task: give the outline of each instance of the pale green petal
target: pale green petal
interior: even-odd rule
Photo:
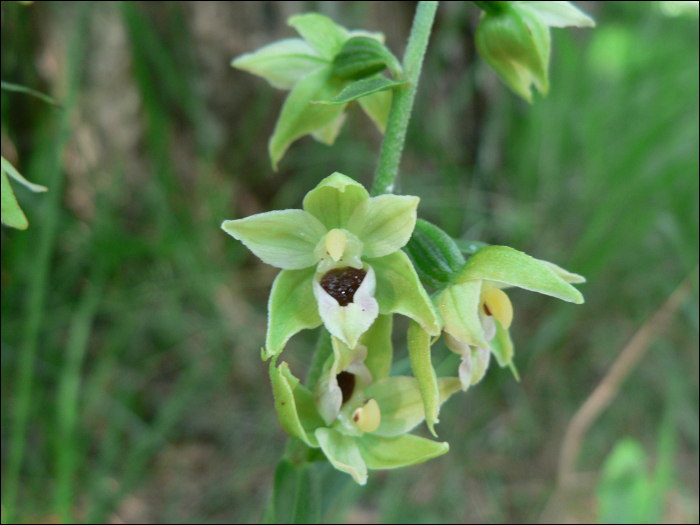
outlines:
[[[334,430],[326,428],[318,428],[315,432],[318,442],[329,460],[335,468],[344,472],[349,473],[358,484],[363,485],[367,482],[367,467],[361,455],[357,444],[355,438],[344,435]]]
[[[390,469],[404,467],[421,463],[444,454],[449,451],[449,444],[445,442],[437,442],[409,434],[392,438],[378,437],[367,433],[356,440],[363,459],[369,469]]]
[[[425,420],[425,414],[423,400],[418,382],[414,377],[400,376],[391,376],[375,382],[364,390],[365,396],[376,400],[379,405],[381,413],[381,422],[379,427],[373,434],[379,436],[392,437],[407,433]],[[438,386],[440,397],[440,405],[444,402],[454,393],[461,390],[461,382],[456,378],[438,378]]]
[[[435,301],[444,322],[444,330],[462,344],[479,346],[488,349],[490,344],[486,341],[483,327],[478,313],[480,300],[481,280],[473,280],[451,285],[437,295]]]
[[[286,99],[279,116],[272,136],[269,143],[269,152],[273,168],[277,170],[277,164],[291,144],[300,137],[312,133],[333,123],[341,116],[345,109],[346,105],[330,105],[311,104],[311,100],[319,100],[330,99],[339,93],[348,82],[332,77],[331,67],[324,67],[306,76],[296,84]]]
[[[509,247],[501,246],[488,246],[478,251],[468,259],[467,263],[456,280],[457,283],[477,279],[490,280],[552,296],[563,300],[580,304],[585,302],[580,292],[569,284],[548,265],[524,253]]]
[[[568,283],[573,283],[577,284],[586,282],[586,278],[578,274],[573,273],[568,271],[553,263],[542,260],[538,260],[545,264],[549,267],[561,278]]]
[[[273,284],[269,298],[268,311],[268,325],[264,357],[268,358],[281,352],[289,339],[295,334],[304,329],[310,329],[318,327],[322,322],[313,292],[314,267],[301,270],[284,270],[278,274]]]
[[[364,244],[364,256],[370,258],[381,257],[395,252],[405,245],[410,238],[416,223],[416,212],[419,201],[418,197],[408,196],[382,195],[365,200],[358,205],[348,222],[347,230],[356,235]]]
[[[344,228],[356,207],[363,201],[369,199],[369,195],[366,189],[359,183],[340,173],[336,172],[323,180],[311,191],[304,197],[303,208],[321,221],[328,230],[336,228]]]
[[[1,213],[0,217],[2,222],[7,225],[16,228],[24,230],[28,227],[28,222],[15,197],[4,168],[1,170]]]
[[[349,37],[348,30],[337,24],[331,19],[323,15],[316,13],[307,13],[293,16],[288,19],[288,25],[295,28],[300,35],[324,58],[328,60],[332,60],[342,47],[345,42]]]
[[[360,343],[368,348],[368,354],[365,363],[372,375],[374,381],[385,378],[389,375],[391,367],[393,353],[392,340],[391,336],[393,320],[391,315],[379,315],[367,332],[360,338]]]
[[[281,89],[292,89],[297,82],[310,73],[330,64],[329,61],[322,58],[317,53],[307,42],[302,39],[295,38],[278,41],[263,47],[254,52],[242,55],[233,60],[231,64],[235,68],[243,70],[264,78],[274,87]]]
[[[377,287],[375,296],[379,304],[380,314],[399,313],[417,321],[427,333],[433,336],[439,335],[441,328],[437,313],[429,296],[423,287],[409,258],[403,251],[399,250],[389,255],[369,261],[376,273]]]
[[[436,374],[431,362],[430,335],[425,332],[418,323],[412,320],[409,325],[408,334],[408,350],[413,372],[418,382],[422,397],[427,425],[433,435],[437,437],[433,426],[439,422],[438,418],[440,402],[440,396]]]
[[[510,365],[514,354],[514,347],[508,330],[504,329],[498,321],[494,317],[494,321],[496,326],[496,334],[494,338],[491,342],[491,350],[500,366],[503,367]]]
[[[315,247],[326,233],[326,229],[320,221],[310,214],[302,210],[280,210],[258,214],[243,219],[223,221],[222,226],[223,230],[244,244],[265,263],[284,269],[300,269],[315,265],[317,261],[314,252]]]
[[[393,97],[393,91],[389,90],[376,93],[359,99],[358,101],[363,110],[374,123],[383,135],[385,132]]]
[[[292,375],[286,362],[281,363],[279,367],[275,366],[276,360],[271,360],[270,365],[270,374],[273,390],[275,405],[280,423],[287,434],[300,439],[311,447],[318,447],[319,445],[314,433],[314,430],[323,425],[323,421],[315,410],[312,395],[304,386],[300,384],[298,379]]]
[[[533,8],[547,26],[556,27],[565,27],[569,26],[586,27],[595,27],[595,21],[585,13],[580,10],[570,2],[566,1],[529,1],[525,2],[519,2]]]

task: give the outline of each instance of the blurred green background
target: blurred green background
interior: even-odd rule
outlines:
[[[27,95],[2,91],[2,154],[29,179],[51,189],[39,195],[13,185],[31,226],[25,232],[2,227],[2,522],[258,522],[270,493],[273,473],[286,441],[274,412],[266,365],[259,358],[264,339],[267,294],[277,270],[265,265],[220,230],[221,221],[273,209],[300,207],[302,195],[335,170],[370,185],[381,136],[355,107],[333,148],[305,138],[293,145],[274,174],[267,156],[267,142],[286,93],[228,65],[233,57],[294,33],[284,22],[292,14],[317,9],[347,27],[384,31],[389,48],[401,57],[415,8],[414,2],[34,3],[2,2],[2,79],[50,94],[64,106],[59,110]],[[365,489],[344,482],[323,520],[336,522],[522,522],[566,520],[697,522],[698,518],[698,76],[698,9],[678,13],[673,2],[580,2],[599,24],[596,29],[554,29],[549,95],[530,106],[508,91],[475,52],[472,38],[480,13],[471,3],[441,4],[421,81],[398,184],[400,192],[421,196],[419,214],[457,237],[508,245],[586,276],[583,307],[518,290],[510,294],[515,307],[513,334],[521,383],[494,364],[481,384],[443,406],[438,436],[452,445],[448,455],[408,469],[373,473]],[[590,428],[578,459],[577,498],[553,499],[560,446],[567,425],[630,339],[689,274],[694,287],[609,406]],[[307,331],[292,339],[283,357],[300,376],[308,366],[316,333]],[[440,341],[433,356],[441,374],[454,374],[455,361]],[[404,343],[397,335],[395,373],[409,370]]]

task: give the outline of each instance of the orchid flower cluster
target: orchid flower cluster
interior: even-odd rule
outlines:
[[[481,246],[463,251],[458,243],[437,226],[417,218],[419,197],[388,194],[372,196],[360,183],[341,173],[332,173],[306,195],[301,209],[279,210],[223,222],[222,229],[243,244],[266,264],[280,268],[269,295],[267,335],[261,358],[270,361],[269,370],[278,418],[285,432],[312,450],[318,448],[335,468],[351,475],[358,484],[365,484],[370,469],[390,469],[416,464],[446,453],[450,445],[410,433],[424,421],[435,438],[441,405],[451,396],[481,381],[489,366],[491,353],[501,367],[509,367],[516,374],[510,330],[514,309],[505,290],[515,286],[579,304],[584,298],[571,284],[585,282],[585,278],[505,246]],[[384,133],[392,103],[409,81],[400,63],[383,44],[382,34],[347,30],[319,13],[293,16],[288,22],[303,38],[282,40],[233,60],[233,66],[263,77],[277,88],[290,89],[269,144],[273,169],[293,142],[306,134],[331,145],[342,125],[346,108],[355,100]],[[545,93],[549,42],[548,25],[586,25],[590,19],[567,2],[476,2],[485,12],[475,39],[481,53],[514,91],[529,100],[531,83]],[[293,375],[287,363],[278,359],[291,337],[301,331],[321,327],[321,364],[305,385]],[[392,334],[395,313],[409,318],[407,338],[413,376],[391,376],[393,355]],[[441,337],[460,358],[452,376],[438,378],[431,359],[431,346]]]

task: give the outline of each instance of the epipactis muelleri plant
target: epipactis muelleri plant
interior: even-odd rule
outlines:
[[[514,309],[504,289],[519,287],[580,304],[583,296],[570,284],[585,282],[582,277],[508,247],[470,243],[466,249],[437,226],[417,218],[418,197],[387,194],[373,196],[360,184],[344,174],[332,173],[305,196],[302,209],[272,211],[222,223],[222,228],[266,263],[281,269],[273,283],[269,299],[267,335],[261,357],[271,360],[269,369],[277,412],[283,429],[311,450],[320,449],[333,467],[350,474],[357,483],[366,484],[368,469],[390,469],[415,464],[448,452],[449,445],[409,433],[424,421],[434,437],[441,405],[455,392],[467,389],[484,378],[492,353],[501,367],[509,366],[516,376],[510,332]],[[327,145],[335,141],[351,102],[356,101],[386,136],[375,181],[374,192],[392,191],[420,70],[437,2],[420,2],[403,66],[383,44],[382,34],[348,30],[317,12],[293,16],[288,22],[303,37],[279,41],[235,59],[232,65],[265,78],[274,87],[290,90],[268,146],[273,169],[293,142],[307,133]],[[549,87],[547,73],[550,50],[549,26],[593,25],[593,21],[568,2],[474,2],[485,11],[475,35],[477,49],[513,91],[530,102],[532,84],[544,95]],[[305,386],[278,357],[291,337],[303,330],[321,327],[326,353],[317,352],[318,365]],[[391,376],[393,355],[392,334],[394,313],[409,317],[407,343],[413,376]],[[461,359],[452,376],[438,378],[431,361],[431,347],[440,336]],[[430,296],[423,285],[434,289]]]

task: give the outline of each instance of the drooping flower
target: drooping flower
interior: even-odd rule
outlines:
[[[513,347],[509,331],[513,316],[513,307],[504,289],[513,286],[541,293],[578,304],[585,302],[581,293],[568,283],[585,283],[585,278],[567,271],[551,263],[533,258],[521,252],[505,246],[489,246],[479,250],[469,258],[463,268],[455,277],[453,282],[436,295],[434,300],[443,319],[445,340],[449,348],[462,356],[459,377],[465,390],[482,379],[488,366],[492,352],[501,367],[512,365]]]
[[[531,88],[533,85],[545,96],[549,90],[548,70],[551,42],[549,26],[564,27],[568,26],[589,27],[596,25],[592,19],[569,2],[561,1],[513,1],[509,2],[476,2],[485,9],[475,33],[475,42],[478,52],[494,69],[510,89],[529,102],[532,102]]]
[[[303,38],[291,38],[272,43],[254,52],[242,55],[233,60],[232,66],[265,78],[273,87],[291,91],[284,104],[269,143],[269,153],[274,170],[290,145],[302,136],[309,134],[316,140],[327,145],[333,145],[344,122],[347,103],[327,105],[314,102],[332,99],[346,87],[359,78],[373,78],[382,77],[377,73],[387,67],[394,70],[401,68],[397,61],[383,45],[384,34],[364,31],[350,31],[323,15],[315,12],[292,16],[287,23],[296,29]],[[389,89],[382,89],[357,99],[359,104],[383,134],[385,129],[393,95]],[[338,61],[345,46],[353,38],[373,42],[380,52],[376,55],[387,59],[375,61],[376,67],[367,69],[367,63],[360,60],[360,71],[351,66],[358,61],[349,56],[350,61]]]
[[[291,373],[286,362],[276,365],[277,357],[273,358],[270,368],[275,404],[282,427],[290,436],[298,438],[310,447],[321,449],[334,467],[350,474],[357,483],[366,484],[368,469],[389,469],[417,464],[448,452],[449,445],[409,434],[411,430],[425,420],[424,404],[417,378],[401,376],[388,377],[392,359],[391,338],[391,316],[380,315],[353,350],[337,338],[332,336],[332,350],[313,389],[306,388]],[[462,386],[456,378],[442,378],[438,380],[439,404],[445,401]]]
[[[330,333],[352,349],[380,314],[400,313],[414,319],[430,334],[439,335],[439,323],[433,306],[421,284],[409,259],[400,249],[408,241],[415,225],[418,197],[383,195],[371,198],[363,186],[343,174],[335,173],[325,179],[305,197],[302,210],[284,210],[268,212],[237,220],[224,221],[222,228],[245,245],[266,263],[283,269],[273,283],[269,301],[267,338],[263,356],[267,358],[279,353],[291,336],[306,328],[314,328],[323,323]]]

